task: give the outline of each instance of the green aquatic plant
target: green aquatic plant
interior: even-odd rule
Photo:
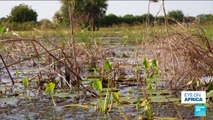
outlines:
[[[107,76],[107,81],[108,85],[107,86],[107,90],[104,103],[104,112],[106,112],[110,101],[111,94],[112,94],[110,90],[109,92],[111,82],[110,77],[110,73],[113,69],[112,68],[112,64],[109,60],[105,60],[104,64],[104,68],[106,72],[107,70],[108,78]],[[113,102],[112,99],[111,102]]]
[[[27,90],[29,85],[29,81],[27,77],[24,77],[22,81],[22,85],[24,86],[24,91],[23,92],[24,96],[28,97],[27,96]]]
[[[154,60],[150,60],[150,61],[145,58],[142,63],[142,67],[144,70],[144,79],[145,85],[150,93],[151,93],[151,96],[154,90],[158,90],[158,80],[157,80],[159,76],[159,74],[157,60],[153,59]],[[146,115],[147,119],[152,120],[154,119],[154,114],[151,108],[151,103],[147,95],[146,96],[147,92],[145,88],[144,91],[144,99],[141,105],[142,106],[145,113],[145,117]],[[139,110],[139,105],[137,105],[137,110]],[[155,83],[155,86],[152,84]],[[138,101],[140,101],[139,99]]]
[[[110,73],[113,71],[112,64],[109,60],[106,60],[104,61],[103,70],[107,72],[108,76],[107,77],[107,87],[104,100],[102,100],[103,98],[102,96],[103,88],[102,82],[104,81],[98,80],[93,81],[92,85],[93,89],[96,89],[94,90],[98,91],[99,99],[99,108],[101,112],[101,113],[105,113],[110,110],[111,110],[113,103],[114,102],[118,104],[119,102],[119,96],[118,92],[111,92],[113,91],[109,88],[111,87]],[[111,101],[111,105],[109,106],[109,105]],[[109,109],[107,108],[109,107]]]
[[[56,105],[56,104],[54,100],[53,93],[54,95],[55,83],[49,83],[45,88],[45,93],[47,94],[51,94],[52,101],[54,105],[55,107]]]
[[[151,104],[149,100],[145,99],[144,99],[141,105],[142,106],[146,116],[148,120],[153,120],[154,118],[154,114],[152,110],[151,109]]]
[[[144,77],[145,83],[148,89],[148,90],[152,92],[154,89],[153,83],[155,83],[155,90],[158,90],[158,84],[159,72],[158,67],[157,60],[154,59],[154,60],[149,61],[145,58],[143,61],[142,66],[144,70]]]
[[[98,91],[99,99],[99,103],[98,104],[100,105],[98,106],[101,112],[103,113],[104,111],[103,103],[102,96],[102,87],[103,89],[101,80],[95,80],[95,82],[94,80],[92,84],[93,90],[94,88],[97,92]]]
[[[19,72],[17,70],[15,73],[16,78],[20,77],[19,76]]]
[[[97,80],[93,81],[92,85],[93,89],[97,90],[99,95],[101,95],[102,89],[102,82],[100,80]]]
[[[119,93],[117,92],[112,92],[112,97],[114,101],[118,104],[120,101]]]
[[[134,92],[134,90],[133,89],[129,89],[128,92],[130,97]]]
[[[22,81],[22,83],[24,86],[24,88],[27,88],[29,84],[29,79],[28,81],[27,77],[24,77]]]
[[[107,111],[109,100],[109,93],[108,89],[104,100],[101,99],[103,99],[102,95],[102,91],[103,89],[101,80],[95,80],[92,84],[93,90],[94,88],[97,92],[98,90],[99,99],[99,103],[98,107],[99,107],[101,113],[106,113]]]
[[[104,65],[104,67],[107,72],[111,72],[112,70],[112,64],[109,60],[105,60]]]

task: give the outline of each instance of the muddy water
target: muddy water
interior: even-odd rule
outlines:
[[[89,109],[80,108],[76,107],[64,108],[63,105],[78,103],[69,99],[56,99],[56,103],[57,105],[58,106],[54,107],[50,100],[52,98],[44,97],[40,97],[36,99],[24,100],[19,100],[16,105],[8,105],[4,107],[1,107],[0,112],[0,119],[3,120],[8,120],[13,119],[11,120],[30,119],[54,119],[75,120],[83,119],[94,120],[113,120],[117,119],[120,120],[125,118],[130,119],[137,120],[143,112],[143,110],[136,111],[135,107],[136,106],[131,104],[125,105],[120,105],[118,110],[117,106],[111,110],[113,111],[106,114],[100,114],[99,112],[95,111],[92,107]],[[167,118],[169,117],[179,119],[177,114],[177,110],[175,109],[174,108],[174,104],[169,102],[165,102],[167,103],[154,103],[152,104],[152,108],[155,114],[156,118]],[[176,104],[175,104],[178,111],[183,119],[190,120],[199,120],[201,119],[197,117],[193,117],[193,106],[183,106]],[[212,120],[212,113],[213,109],[209,107],[207,114],[207,120]]]
[[[23,87],[19,81],[13,86],[11,86],[11,81],[6,71],[7,70],[1,70],[0,77],[0,120],[6,120],[37,119],[55,119],[76,120],[83,119],[100,120],[104,119],[108,120],[123,119],[131,119],[135,120],[139,119],[144,112],[142,107],[140,110],[136,110],[136,106],[138,97],[142,103],[143,93],[140,87],[135,85],[131,86],[121,85],[119,87],[121,105],[114,105],[110,113],[105,114],[101,114],[95,110],[97,105],[98,99],[93,97],[89,94],[86,94],[82,92],[73,91],[72,93],[66,90],[62,90],[56,89],[56,94],[62,92],[66,91],[69,95],[61,96],[55,96],[56,107],[54,107],[50,96],[44,95],[44,93],[38,96],[32,93],[36,93],[36,89],[34,85],[28,92],[30,97],[25,97],[23,93]],[[161,90],[151,94],[152,105],[152,109],[156,117],[156,119],[161,118],[167,118],[169,117],[179,119],[182,117],[182,119],[191,120],[197,120],[201,119],[193,116],[193,105],[185,106],[180,104],[180,92],[168,90],[169,91],[165,91]],[[116,42],[110,38],[103,38],[103,41],[105,41],[105,46],[110,47],[112,54],[108,59],[114,63],[119,63],[124,70],[125,74],[124,78],[129,79],[134,77],[133,65],[141,61],[142,61],[143,55],[149,55],[152,53],[146,50],[139,49],[139,46],[122,46],[120,38],[112,38],[114,39],[118,39],[118,42]],[[38,72],[38,68],[25,66],[25,64],[23,64],[18,67],[10,67],[10,71],[12,75],[15,80],[21,80],[25,76],[30,76]],[[208,107],[207,120],[213,120],[212,116],[213,107]],[[70,104],[78,104],[87,106],[87,108],[77,107],[63,107]],[[90,76],[90,74],[85,71],[81,76]],[[163,82],[158,83],[162,86],[166,84]],[[133,94],[128,93],[131,90],[133,90]],[[18,70],[18,78],[16,74]],[[136,52],[139,52],[137,57]],[[3,66],[3,65],[0,61],[0,65]],[[178,116],[178,111],[181,116]],[[79,93],[76,95],[72,95]]]

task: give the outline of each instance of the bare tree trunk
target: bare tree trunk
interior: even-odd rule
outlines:
[[[73,26],[74,21],[73,23],[73,5],[72,1],[68,1],[68,3],[69,9],[68,7],[69,11],[69,17],[70,25],[71,33],[72,47],[73,50],[72,51],[73,61],[74,59],[73,69],[77,74],[78,72],[77,66],[77,62],[76,58],[77,60],[76,56],[75,45],[74,33]],[[75,80],[77,80],[78,86],[79,88],[80,84],[79,80],[75,77]]]

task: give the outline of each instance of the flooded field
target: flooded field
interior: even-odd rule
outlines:
[[[129,120],[148,119],[153,116],[158,120],[177,120],[181,119],[192,120],[200,120],[200,117],[194,117],[193,105],[185,105],[180,103],[180,94],[181,90],[193,90],[189,80],[181,82],[168,81],[169,77],[160,77],[162,66],[162,59],[160,59],[162,50],[158,47],[150,45],[151,49],[146,45],[123,45],[123,37],[105,37],[101,38],[94,38],[95,42],[100,42],[102,43],[98,46],[86,48],[81,42],[76,47],[76,59],[72,55],[73,48],[69,45],[62,48],[55,43],[53,47],[50,42],[42,42],[37,46],[33,41],[19,40],[13,41],[11,45],[9,39],[3,43],[2,54],[3,58],[0,62],[0,112],[0,120],[41,119],[70,119],[76,119],[107,120],[122,119]],[[204,119],[209,120],[213,119],[213,105],[209,97],[207,107],[207,115]],[[54,83],[53,92],[48,93],[47,87],[50,83]],[[78,85],[75,78],[80,79],[81,84]],[[211,84],[212,77],[206,78]],[[173,63],[166,65],[172,67]],[[101,82],[101,87],[98,83],[99,79]],[[79,63],[75,64],[74,58]],[[173,70],[167,70],[169,74]]]

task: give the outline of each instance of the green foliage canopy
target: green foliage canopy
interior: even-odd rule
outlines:
[[[213,21],[213,15],[211,14],[199,14],[201,15],[197,15],[197,19],[199,23],[204,23],[209,21]]]
[[[62,5],[60,11],[63,18],[64,23],[68,25],[69,23],[69,13],[68,8],[70,3],[71,6],[73,11],[74,18],[79,21],[81,21],[83,22],[79,24],[90,25],[93,30],[95,26],[99,18],[100,19],[105,13],[108,5],[107,4],[107,0],[71,0],[69,3],[68,0],[62,0]],[[58,15],[57,13],[56,15]]]
[[[182,11],[178,10],[176,10],[168,12],[168,17],[171,19],[173,19],[179,22],[182,22],[184,18],[184,15]]]
[[[33,10],[28,6],[24,4],[21,4],[12,8],[11,13],[10,20],[13,22],[21,23],[28,22],[32,22],[30,21],[36,22],[37,20],[37,16],[38,16],[36,11]]]

